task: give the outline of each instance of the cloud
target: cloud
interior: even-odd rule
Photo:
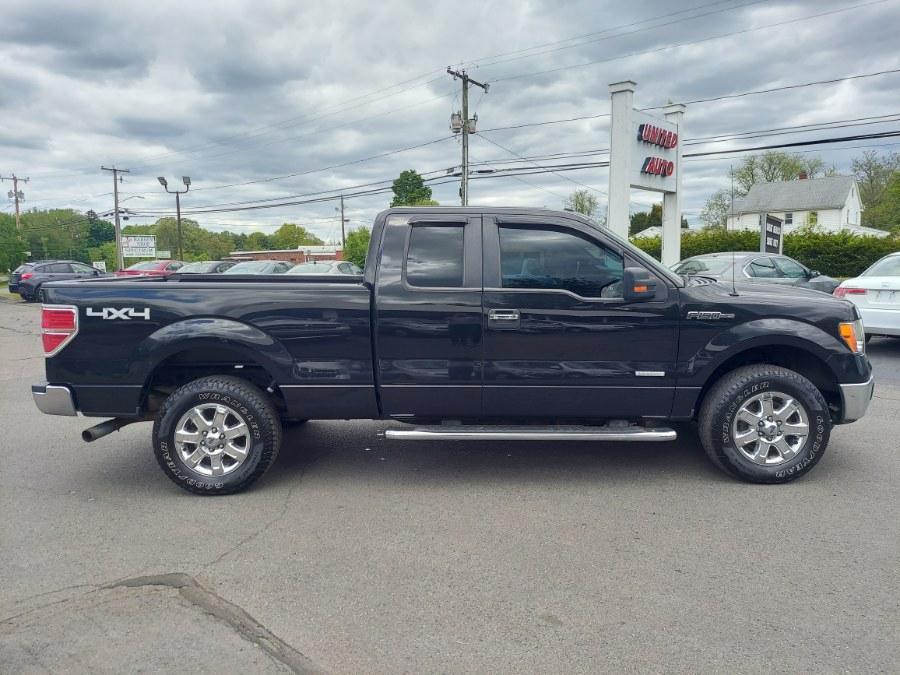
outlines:
[[[900,66],[894,44],[900,9],[888,2],[812,19],[802,18],[845,7],[837,2],[799,3],[789,0],[676,3],[653,0],[648,2],[505,0],[477,3],[350,2],[239,1],[203,2],[44,2],[9,0],[0,27],[0,103],[7,123],[0,140],[7,169],[32,176],[28,196],[34,205],[109,210],[109,177],[99,171],[100,164],[114,162],[132,171],[122,189],[145,196],[140,209],[171,209],[171,199],[161,192],[154,177],[190,175],[194,181],[183,208],[302,195],[392,179],[407,167],[435,174],[434,198],[456,204],[458,185],[441,172],[460,163],[458,138],[392,154],[394,150],[449,136],[449,113],[459,109],[459,85],[444,72],[446,64],[464,65],[475,78],[492,83],[489,94],[473,89],[470,103],[482,129],[601,114],[608,110],[608,83],[628,78],[638,81],[636,104],[643,107]],[[684,135],[693,137],[895,112],[900,76],[895,75],[689,106]],[[575,172],[473,180],[470,193],[473,203],[562,207],[562,197],[585,184],[607,191],[605,168]],[[600,118],[484,133],[515,153],[527,156],[607,148],[609,118]],[[321,236],[335,236],[334,203],[197,216],[207,227],[261,229],[287,221],[306,222]],[[709,193],[726,185],[728,160],[685,163],[683,207],[693,221]],[[390,202],[389,194],[346,199],[352,225],[368,222]],[[504,160],[506,166],[529,166],[477,135],[471,141],[472,161]],[[854,152],[825,147],[816,152],[845,171]],[[634,194],[637,209],[657,198],[654,194]],[[782,26],[723,37],[716,36],[784,22]]]

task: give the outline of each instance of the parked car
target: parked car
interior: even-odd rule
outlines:
[[[869,267],[858,277],[846,280],[835,289],[834,295],[850,301],[857,307],[862,317],[867,339],[874,335],[900,337],[900,252],[896,252],[882,258]]]
[[[188,263],[176,271],[180,274],[216,274],[221,273],[235,265],[235,261],[201,261]]]
[[[155,420],[150,436],[159,467],[180,487],[206,496],[244,490],[272,466],[282,441],[282,422],[310,419],[375,419],[402,422],[383,431],[387,441],[430,441],[673,441],[677,423],[697,422],[700,441],[713,463],[735,477],[758,483],[783,483],[808,473],[825,454],[833,426],[864,417],[875,385],[858,310],[848,302],[805,288],[678,276],[626,241],[579,214],[532,209],[426,207],[391,209],[376,217],[363,276],[234,276],[236,268],[198,280],[182,274],[135,283],[124,280],[50,284],[42,318],[46,381],[32,386],[35,403],[44,413],[112,418],[83,431],[85,440],[95,440],[133,422]]]
[[[292,268],[293,264],[287,261],[267,260],[254,260],[248,261],[240,262],[226,270],[222,274],[251,274],[255,275],[282,274],[287,272]]]
[[[103,272],[82,262],[63,260],[46,260],[34,262],[24,263],[15,269],[10,276],[8,286],[10,293],[17,292],[26,302],[43,301],[43,284],[49,281],[72,280],[108,276]]]
[[[724,281],[731,280],[733,275],[735,280],[770,283],[808,288],[831,294],[839,284],[838,280],[822,274],[816,270],[811,270],[788,256],[755,252],[720,252],[695,256],[681,261],[671,268],[678,274],[704,276]]]
[[[171,260],[155,260],[151,261],[145,261],[136,263],[122,270],[116,272],[116,277],[135,276],[167,276],[180,270],[185,264],[184,262]]]
[[[297,264],[289,270],[288,274],[312,275],[323,274],[327,275],[336,274],[353,274],[358,275],[363,273],[363,270],[353,263],[346,261],[315,261]]]

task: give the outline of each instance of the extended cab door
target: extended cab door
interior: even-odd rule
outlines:
[[[443,418],[481,416],[482,350],[481,215],[443,214],[436,210],[433,214],[394,214],[388,217],[384,230],[375,286],[375,323],[377,375],[383,414],[400,418],[431,416]]]
[[[666,417],[670,412],[674,392],[678,321],[677,288],[651,270],[658,283],[654,299],[628,302],[623,299],[623,268],[644,266],[613,239],[580,220],[562,217],[504,216],[484,216],[484,410],[486,416],[596,418]]]

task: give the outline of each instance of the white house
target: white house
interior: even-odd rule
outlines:
[[[806,179],[754,184],[746,197],[735,199],[732,211],[727,218],[728,229],[759,230],[761,214],[767,213],[783,220],[785,234],[805,225],[814,225],[826,232],[850,231],[856,234],[872,236],[887,236],[888,232],[861,226],[861,213],[863,208],[855,178],[848,176],[833,176],[815,179]]]

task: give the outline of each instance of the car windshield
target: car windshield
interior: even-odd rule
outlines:
[[[268,272],[271,268],[273,263],[266,261],[245,261],[237,264],[225,271],[224,274],[258,274]]]
[[[291,274],[329,274],[331,267],[331,263],[302,263],[293,267],[288,273]]]
[[[208,262],[193,262],[195,263],[190,263],[182,267],[177,271],[180,273],[205,273],[209,268],[212,263]]]
[[[160,265],[160,261],[145,261],[136,263],[128,267],[127,269],[132,270],[149,270],[156,269]]]
[[[865,271],[861,276],[900,276],[900,256],[892,256],[878,261]]]
[[[715,275],[722,274],[731,264],[731,258],[709,257],[703,258],[693,258],[682,261],[673,266],[672,270],[679,274],[686,275],[696,274],[700,275],[705,274],[711,274]]]

